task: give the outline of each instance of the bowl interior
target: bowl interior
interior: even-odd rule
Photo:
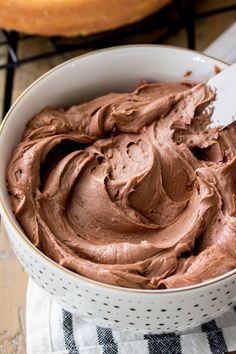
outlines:
[[[217,60],[192,51],[170,47],[145,45],[147,46],[129,46],[112,48],[95,52],[75,58],[55,68],[40,78],[27,89],[13,105],[1,126],[0,145],[0,196],[2,205],[14,222],[17,228],[19,226],[12,213],[5,181],[5,170],[13,150],[20,140],[26,124],[28,120],[46,106],[63,107],[68,107],[109,92],[130,91],[134,89],[140,80],[146,80],[152,82],[170,82],[184,80],[204,81],[214,75],[216,65],[221,69],[225,69],[227,65]],[[192,72],[189,76],[185,77],[186,72]]]

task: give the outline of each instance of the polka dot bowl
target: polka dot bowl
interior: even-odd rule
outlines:
[[[48,258],[32,245],[18,224],[12,212],[5,182],[5,170],[12,151],[20,139],[26,123],[30,118],[45,106],[68,106],[78,102],[78,96],[81,101],[112,91],[132,90],[140,79],[164,81],[176,81],[181,79],[187,71],[193,74],[186,79],[202,81],[214,75],[215,68],[224,69],[228,65],[193,51],[163,46],[147,46],[119,47],[95,52],[73,59],[57,67],[43,76],[28,88],[13,105],[1,126],[0,147],[0,181],[1,215],[11,243],[14,250],[25,270],[35,282],[67,310],[76,313],[88,321],[92,321],[101,326],[122,329],[142,330],[156,332],[182,331],[210,320],[226,311],[236,301],[236,270],[205,283],[180,289],[153,291],[121,288],[100,283],[87,279],[60,266]]]

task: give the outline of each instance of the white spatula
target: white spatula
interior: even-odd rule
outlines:
[[[220,125],[227,125],[233,122],[236,118],[236,63],[219,73],[208,80],[208,84],[216,92],[216,96],[214,101],[212,105],[214,109],[211,119],[212,119],[211,127],[216,127]]]

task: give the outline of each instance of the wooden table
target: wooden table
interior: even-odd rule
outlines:
[[[0,346],[0,354],[26,354],[25,337],[25,313],[26,291],[28,275],[23,270],[10,245],[2,223],[0,220],[0,300]]]

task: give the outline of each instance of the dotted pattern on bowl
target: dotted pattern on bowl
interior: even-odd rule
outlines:
[[[185,292],[158,294],[150,296],[146,294],[137,294],[126,292],[117,294],[113,291],[109,289],[92,286],[88,283],[84,283],[79,279],[74,278],[67,275],[58,268],[54,267],[43,259],[32,249],[28,247],[19,239],[11,234],[11,242],[16,254],[26,271],[37,284],[48,293],[63,307],[67,310],[77,314],[87,320],[95,322],[98,326],[111,327],[115,329],[141,330],[156,332],[182,331],[208,321],[211,319],[220,315],[233,305],[233,298],[236,298],[236,278],[224,281],[219,285],[215,284],[210,288],[206,287],[198,288],[195,296],[190,296]]]

